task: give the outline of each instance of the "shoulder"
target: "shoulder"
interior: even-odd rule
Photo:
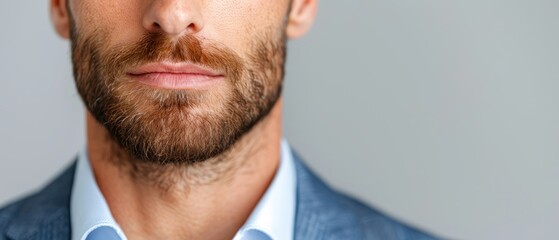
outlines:
[[[0,240],[4,240],[7,237],[16,239],[21,238],[27,238],[35,236],[66,236],[65,232],[69,231],[69,202],[73,179],[75,164],[71,164],[64,172],[38,192],[34,193],[1,207],[0,208]]]
[[[336,217],[336,219],[343,219],[338,227],[339,228],[344,225],[351,225],[363,239],[403,239],[424,240],[437,239],[436,237],[432,236],[425,232],[389,216],[384,213],[365,204],[360,201],[343,194],[335,193],[338,195],[331,204],[331,206],[337,214],[344,217]]]
[[[385,240],[400,239],[429,240],[438,238],[407,224],[397,220],[347,195],[338,192],[332,189],[314,174],[295,156],[297,169],[297,200],[296,229],[295,231],[296,239],[380,239]]]

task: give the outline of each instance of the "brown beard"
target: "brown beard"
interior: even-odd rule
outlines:
[[[191,164],[215,157],[228,149],[242,136],[270,112],[281,94],[284,71],[285,47],[285,34],[269,33],[253,38],[251,51],[243,58],[227,47],[210,41],[203,41],[191,35],[186,35],[177,41],[173,41],[163,34],[149,33],[136,43],[129,46],[103,47],[108,35],[101,30],[86,35],[73,29],[71,34],[72,46],[72,58],[77,89],[88,110],[108,131],[111,138],[131,156],[130,160],[140,163],[154,163],[158,165],[177,164]],[[217,87],[207,90],[178,90],[160,89],[141,84],[126,75],[126,70],[146,63],[159,61],[188,62],[208,67],[225,73],[225,81]]]

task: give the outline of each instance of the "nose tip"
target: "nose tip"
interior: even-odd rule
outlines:
[[[176,36],[187,34],[192,34],[200,31],[203,27],[203,21],[199,9],[194,1],[176,0],[154,0],[146,11],[143,20],[143,25],[145,29],[151,32],[161,32],[169,35]]]

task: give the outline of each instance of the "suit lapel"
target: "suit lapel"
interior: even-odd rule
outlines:
[[[359,229],[359,222],[353,214],[347,208],[355,205],[355,201],[340,194],[333,190],[324,182],[318,177],[301,161],[300,157],[294,154],[297,176],[297,207],[295,223],[295,230],[294,239],[298,240],[309,239],[362,239],[364,238]]]
[[[75,160],[74,163],[68,168],[61,175],[39,192],[30,196],[22,202],[17,213],[14,218],[8,226],[6,232],[6,237],[13,240],[26,239],[58,239],[62,240],[70,238],[70,222],[69,205],[75,167]]]
[[[322,208],[326,207],[323,201],[325,194],[331,193],[327,186],[312,173],[304,164],[296,153],[293,153],[294,157],[297,175],[297,201],[294,238],[297,240],[301,239],[325,239],[324,233],[326,232],[327,223],[323,221],[323,217],[320,213]]]

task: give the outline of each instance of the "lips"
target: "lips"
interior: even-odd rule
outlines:
[[[200,90],[207,89],[222,81],[224,77],[223,73],[196,64],[188,63],[181,63],[161,62],[159,63],[150,63],[131,69],[126,72],[128,76],[144,84],[159,88],[170,89],[195,90]]]

